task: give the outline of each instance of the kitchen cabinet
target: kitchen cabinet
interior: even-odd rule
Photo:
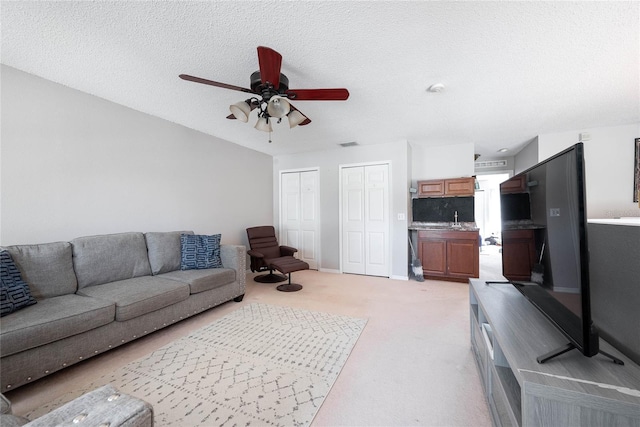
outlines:
[[[462,178],[431,180],[418,181],[418,197],[444,197],[467,196],[474,196],[475,190],[475,177],[465,177]]]
[[[533,267],[536,262],[536,252],[535,235],[533,229],[516,229],[512,230],[502,230],[502,244],[504,249],[503,256],[503,273],[506,278],[510,280],[519,280],[530,281],[531,273]]]
[[[418,181],[418,197],[433,197],[444,196],[445,187],[444,184],[444,180],[430,180],[426,181]]]
[[[418,232],[418,255],[423,267],[423,274],[425,278],[465,282],[470,278],[479,278],[479,236],[477,230],[423,230]]]
[[[510,179],[500,184],[500,192],[503,194],[520,193],[524,193],[526,189],[526,175],[521,175]]]

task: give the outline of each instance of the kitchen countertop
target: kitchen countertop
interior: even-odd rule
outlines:
[[[410,230],[418,231],[431,230],[437,230],[460,231],[478,231],[479,229],[474,222],[465,222],[457,223],[460,225],[455,227],[453,222],[421,222],[415,221],[410,224],[408,228]]]
[[[538,229],[542,229],[547,228],[542,224],[538,224],[534,223],[530,220],[517,220],[513,221],[505,221],[502,225],[503,230],[517,230]]]

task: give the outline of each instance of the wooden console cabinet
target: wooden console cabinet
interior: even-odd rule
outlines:
[[[533,426],[640,426],[640,367],[601,339],[599,348],[625,361],[623,366],[615,364],[608,358],[600,354],[588,359],[575,349],[541,364],[537,363],[536,357],[565,345],[568,340],[521,294],[510,284],[486,284],[484,280],[470,279],[470,310],[471,344],[494,425],[526,427]]]
[[[418,197],[443,197],[466,196],[474,196],[475,192],[475,177],[465,177],[463,178],[446,179],[432,180],[418,181]]]
[[[418,255],[423,267],[423,274],[426,278],[467,282],[468,278],[479,277],[479,250],[478,231],[444,230],[425,230],[418,232]]]

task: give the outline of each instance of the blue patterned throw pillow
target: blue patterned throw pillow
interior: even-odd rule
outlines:
[[[0,253],[0,317],[10,314],[22,308],[36,303],[37,302],[30,292],[28,285],[23,281],[19,270],[7,250],[2,250]]]
[[[181,234],[181,270],[219,268],[223,268],[220,255],[220,246],[221,234],[213,235],[199,235]]]

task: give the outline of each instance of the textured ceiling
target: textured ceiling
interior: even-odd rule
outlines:
[[[638,2],[353,2],[342,1],[212,2],[69,2],[1,1],[2,63],[62,84],[271,155],[332,148],[347,141],[368,144],[406,140],[411,143],[435,145],[473,143],[482,157],[499,157],[498,148],[511,147],[511,156],[538,134],[640,122],[640,15]],[[269,145],[268,134],[254,130],[255,111],[249,123],[226,119],[229,105],[245,98],[244,93],[180,80],[177,75],[184,73],[248,88],[250,74],[258,69],[256,46],[269,46],[283,55],[282,72],[288,76],[292,88],[346,87],[351,93],[348,101],[298,101],[293,104],[313,121],[310,125],[291,129],[283,123],[277,126]],[[433,83],[443,83],[446,89],[438,94],[425,91]]]

